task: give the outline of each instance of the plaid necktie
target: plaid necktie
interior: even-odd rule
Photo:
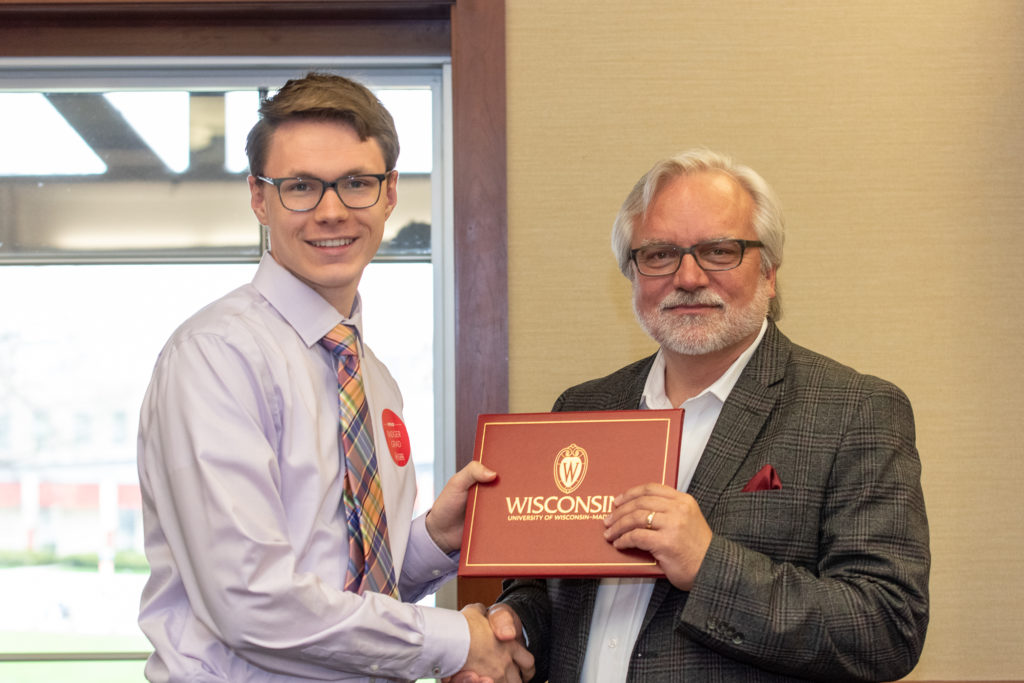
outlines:
[[[387,524],[372,435],[372,429],[361,376],[355,329],[340,323],[320,341],[330,351],[336,360],[339,385],[340,426],[339,437],[345,453],[346,469],[343,502],[348,527],[349,547],[349,562],[345,590],[361,593],[371,591],[398,597],[388,536]]]

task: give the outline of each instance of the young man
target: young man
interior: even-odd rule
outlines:
[[[634,310],[643,328],[661,346],[657,353],[609,375],[568,389],[556,402],[555,411],[685,408],[677,488],[648,484],[623,492],[606,521],[605,538],[617,547],[650,551],[665,574],[665,579],[511,581],[490,616],[502,639],[525,638],[537,659],[538,680],[599,682],[724,681],[889,681],[907,675],[920,657],[928,620],[929,543],[911,406],[899,388],[793,344],[778,329],[777,271],[782,259],[783,221],[773,192],[756,172],[712,151],[697,150],[658,162],[633,188],[614,223],[612,243],[621,271],[632,281]]]
[[[335,75],[313,74],[290,82],[261,106],[261,118],[248,136],[250,206],[269,231],[271,245],[251,282],[201,310],[174,333],[161,354],[142,408],[138,456],[150,577],[142,598],[140,625],[156,649],[145,669],[151,681],[263,681],[411,679],[449,675],[466,666],[498,681],[518,681],[520,666],[529,675],[533,658],[519,646],[496,641],[480,608],[467,608],[462,613],[412,604],[455,573],[468,488],[496,476],[475,462],[458,473],[446,485],[428,514],[412,519],[416,479],[404,445],[388,440],[384,426],[402,421],[402,397],[391,375],[363,342],[359,279],[381,243],[385,222],[396,205],[398,140],[390,114],[366,87]]]

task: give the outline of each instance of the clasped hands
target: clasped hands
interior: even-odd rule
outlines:
[[[498,604],[486,609],[481,603],[467,605],[462,611],[469,624],[471,641],[469,654],[464,669],[451,677],[444,679],[445,683],[518,683],[530,681],[535,673],[534,657],[528,652],[525,646],[521,622],[513,610],[506,605]]]

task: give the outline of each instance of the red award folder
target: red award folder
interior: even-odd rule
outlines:
[[[676,487],[683,410],[630,410],[622,411],[491,414],[479,415],[474,458],[499,474],[495,483],[477,485],[469,492],[459,571],[460,576],[518,577],[663,576],[652,556],[640,550],[619,551],[603,538],[603,519],[611,512],[613,498],[634,486],[652,481]]]

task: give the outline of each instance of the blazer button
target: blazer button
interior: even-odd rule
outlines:
[[[709,619],[706,624],[707,630],[713,633],[717,631],[718,627],[718,622],[713,619]]]
[[[732,638],[732,642],[737,645],[741,644],[744,640],[742,633],[735,633]]]

